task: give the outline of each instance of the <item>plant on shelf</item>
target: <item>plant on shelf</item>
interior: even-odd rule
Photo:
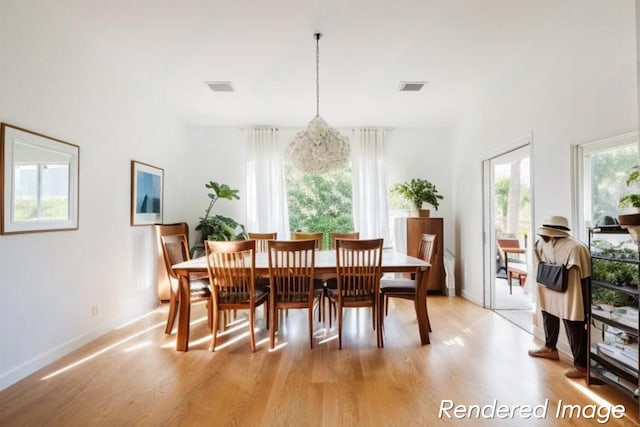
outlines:
[[[427,210],[423,214],[424,209],[422,209],[425,203],[432,206],[437,211],[440,202],[443,198],[443,196],[439,194],[434,184],[425,179],[414,178],[409,181],[398,183],[391,187],[392,192],[402,197],[411,203],[415,209],[422,216],[429,216],[429,211]]]
[[[221,215],[211,215],[212,208],[219,199],[235,200],[239,200],[238,191],[240,190],[232,189],[227,185],[211,181],[204,186],[212,191],[208,195],[210,202],[204,216],[200,218],[195,230],[200,232],[200,242],[195,249],[202,249],[205,240],[245,240],[247,236],[244,226],[231,218]]]
[[[628,187],[635,186],[639,190],[635,193],[627,194],[620,198],[619,203],[619,207],[626,208],[640,208],[640,165],[635,165],[631,170],[630,174],[627,178],[626,183]]]
[[[635,187],[636,192],[625,195],[619,199],[619,207],[623,209],[618,216],[619,222],[622,225],[628,227],[630,234],[638,241],[640,237],[640,230],[638,226],[640,225],[640,165],[634,165],[626,180],[627,187]]]

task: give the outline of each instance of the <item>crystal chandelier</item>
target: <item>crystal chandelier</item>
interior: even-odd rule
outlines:
[[[319,40],[323,34],[315,33],[316,45],[316,115],[309,123],[306,128],[295,135],[287,147],[286,154],[287,158],[297,169],[310,174],[320,174],[330,170],[347,166],[350,154],[349,141],[334,128],[328,125],[326,121],[319,116]]]

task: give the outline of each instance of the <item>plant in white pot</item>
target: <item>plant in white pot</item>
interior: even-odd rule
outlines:
[[[443,198],[443,196],[439,194],[437,188],[429,181],[425,179],[414,178],[409,181],[398,183],[391,187],[391,191],[402,197],[411,203],[418,214],[418,216],[425,217],[430,217],[430,209],[423,209],[424,204],[428,204],[437,210],[440,202]]]

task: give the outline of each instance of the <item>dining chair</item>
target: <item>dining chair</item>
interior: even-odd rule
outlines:
[[[267,252],[267,242],[270,240],[277,240],[277,232],[262,233],[252,232],[248,232],[248,239],[256,241],[256,252]]]
[[[377,331],[377,347],[382,347],[380,326],[376,325],[379,321],[377,314],[379,309],[379,292],[381,273],[383,239],[355,240],[337,240],[336,242],[336,262],[337,284],[336,289],[327,289],[329,298],[337,303],[339,348],[342,349],[343,313],[345,308],[371,307],[372,311],[372,319],[373,329]]]
[[[265,313],[267,329],[269,325],[269,315],[268,311],[269,289],[256,286],[255,277],[255,248],[257,243],[253,240],[244,240],[242,241],[205,241],[205,253],[209,277],[212,284],[212,302],[210,309],[213,322],[212,342],[209,351],[215,351],[218,331],[219,313],[228,310],[247,309],[249,313],[249,326],[251,350],[255,352],[256,345],[254,328],[255,322],[255,308],[265,303]]]
[[[170,288],[169,311],[165,331],[166,334],[170,334],[172,330],[177,316],[179,300],[179,279],[172,266],[190,259],[187,237],[183,234],[160,236],[163,253],[164,262],[171,285]],[[207,301],[207,305],[211,305],[211,299],[210,284],[207,275],[200,274],[190,277],[190,287],[191,303],[199,302],[203,300]],[[212,329],[212,319],[207,308],[209,329]]]
[[[189,225],[185,222],[180,222],[178,223],[173,223],[157,224],[153,225],[154,239],[156,244],[157,272],[157,289],[159,301],[169,302],[171,298],[171,289],[174,281],[171,277],[165,265],[164,255],[161,237],[167,235],[173,235],[184,234],[188,241],[189,231]],[[187,247],[189,243],[187,240]]]
[[[270,285],[270,312],[271,316],[270,323],[270,348],[273,349],[275,345],[275,332],[278,327],[279,309],[308,309],[308,320],[310,347],[313,348],[313,310],[316,299],[316,292],[314,288],[315,240],[281,241],[270,240],[268,244],[268,258]]]
[[[302,232],[296,231],[289,234],[292,241],[301,240],[315,240],[315,250],[321,250],[323,246],[324,232]],[[318,307],[318,321],[324,321],[324,310],[325,278],[321,276],[314,279],[314,288],[320,297]]]
[[[316,244],[316,249],[320,250],[323,246],[323,241],[324,233],[320,232],[290,232],[291,240],[315,240]]]
[[[330,232],[329,247],[331,250],[335,249],[335,240],[338,239],[357,240],[361,237],[359,232]],[[324,284],[325,292],[325,297],[326,295],[327,289],[336,288],[337,284],[337,277],[335,273],[321,276],[319,279],[323,280]],[[330,303],[328,306],[328,311],[329,325],[330,329],[332,325],[332,308],[336,309],[335,308],[335,304],[331,303],[331,300],[329,299]],[[324,308],[325,304],[323,299],[322,307]],[[322,320],[324,322],[324,315]]]
[[[393,297],[414,300],[419,297],[426,298],[426,294],[421,296],[416,295],[417,284],[414,278],[382,278],[380,285],[380,292],[379,296],[381,309],[380,314],[380,325],[382,328],[384,315],[388,315],[388,298]],[[432,234],[422,234],[421,238],[419,242],[418,257],[423,260],[431,264],[435,247],[436,235]],[[428,282],[429,268],[424,273],[422,279],[424,283]],[[429,330],[431,333],[431,324],[429,321]]]

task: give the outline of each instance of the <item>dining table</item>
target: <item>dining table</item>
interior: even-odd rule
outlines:
[[[189,276],[195,273],[207,272],[207,259],[202,256],[171,266],[179,279],[179,297],[178,310],[179,314],[177,332],[176,351],[187,351],[189,345],[190,323],[190,281]],[[426,282],[421,278],[430,267],[429,263],[419,258],[413,257],[391,249],[383,249],[382,256],[382,273],[414,273],[417,286],[417,295],[426,295]],[[319,276],[336,273],[336,250],[317,250],[315,258],[315,274]],[[423,345],[429,344],[429,322],[427,312],[427,303],[426,298],[415,298],[415,308],[421,343]],[[255,258],[255,275],[269,276],[268,262],[268,257],[266,252],[257,252]]]

